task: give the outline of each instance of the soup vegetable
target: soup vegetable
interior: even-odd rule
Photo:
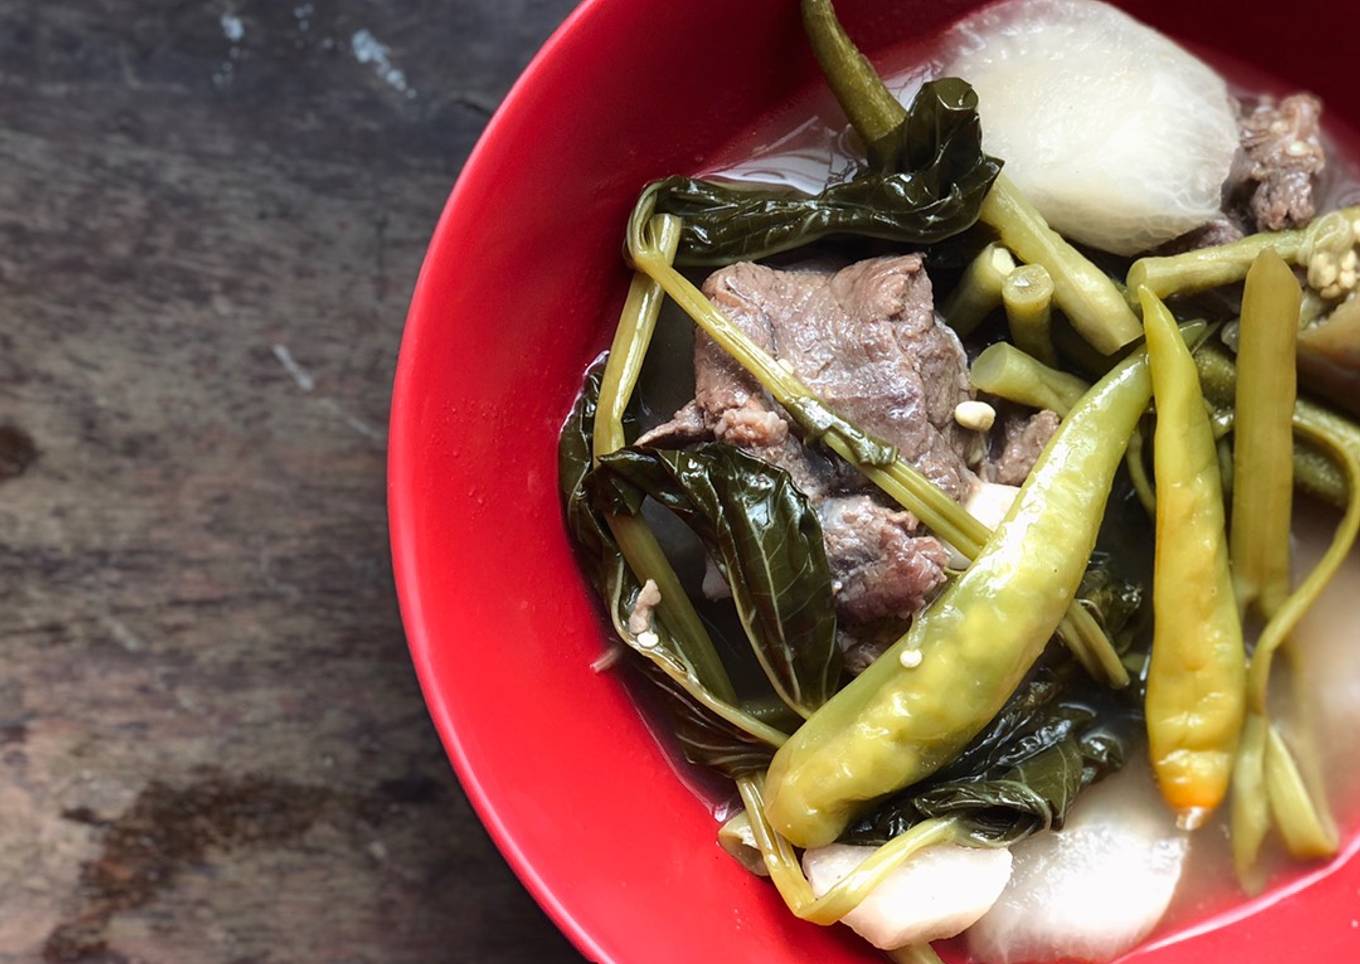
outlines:
[[[964,933],[979,960],[1110,959],[1144,938],[1167,910],[1196,832],[1224,812],[1238,881],[1249,893],[1263,886],[1262,847],[1273,834],[1299,860],[1330,856],[1339,846],[1309,729],[1280,721],[1290,699],[1271,681],[1277,656],[1350,550],[1360,526],[1360,429],[1345,412],[1360,365],[1360,208],[1325,209],[1319,185],[1327,159],[1315,97],[1240,97],[1206,64],[1118,10],[1090,0],[1010,0],[969,17],[943,37],[911,98],[900,100],[842,30],[829,0],[801,0],[807,37],[863,154],[856,165],[813,189],[716,177],[670,176],[643,189],[625,233],[633,280],[609,353],[592,367],[560,439],[560,477],[569,528],[620,641],[598,668],[624,654],[653,685],[685,757],[732,780],[741,806],[719,829],[719,842],[752,872],[767,876],[793,914],[823,926],[843,922],[898,960],[937,960],[929,944]],[[667,302],[695,325],[692,400],[660,419],[635,400],[646,367],[688,376],[689,361],[648,352]],[[1290,518],[1297,491],[1335,510],[1330,549],[1295,583]],[[704,575],[678,561],[702,549]]]

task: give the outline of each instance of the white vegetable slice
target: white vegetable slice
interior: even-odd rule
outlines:
[[[968,80],[978,93],[985,148],[1006,162],[1006,172],[1057,231],[1074,240],[1126,256],[1145,251],[1206,223],[1219,212],[1222,189],[1240,142],[1235,115],[1224,78],[1169,39],[1109,5],[1091,0],[1008,0],[963,21],[952,33],[945,72]]]
[[[1141,760],[1131,760],[1125,770],[1086,791],[1078,799],[1063,830],[1039,834],[1014,846],[1014,870],[1008,887],[989,912],[968,931],[969,951],[984,964],[1011,964],[1049,960],[1108,961],[1134,946],[1151,932],[1166,911],[1180,879],[1188,849],[1188,837],[1175,827],[1173,814],[1163,806],[1149,770]]]
[[[990,528],[994,529],[1004,520],[1020,491],[1019,487],[996,483],[983,482],[978,484],[969,494],[964,501],[963,506],[970,514]],[[946,546],[950,552],[949,567],[955,569],[966,569],[970,561],[953,546],[946,542]]]
[[[953,844],[940,844],[921,850],[871,892],[843,921],[877,948],[889,950],[920,942],[949,938],[962,932],[984,914],[1005,888],[1011,872],[1011,856],[1008,850],[971,848]],[[804,871],[816,895],[820,897],[874,853],[876,848],[834,844],[805,852],[803,859]]]

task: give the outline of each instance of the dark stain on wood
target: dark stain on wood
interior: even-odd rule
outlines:
[[[38,457],[38,450],[32,437],[22,430],[12,425],[0,425],[0,482],[22,475]]]
[[[106,943],[105,930],[115,912],[145,907],[160,891],[172,887],[181,869],[202,862],[210,849],[227,852],[239,846],[282,845],[310,828],[331,795],[327,788],[302,786],[252,775],[237,780],[213,776],[179,789],[155,781],[141,792],[127,811],[112,821],[99,820],[86,808],[63,816],[103,828],[102,849],[98,857],[81,865],[78,911],[73,919],[56,926],[43,945],[43,959],[50,964],[106,960],[113,956]]]

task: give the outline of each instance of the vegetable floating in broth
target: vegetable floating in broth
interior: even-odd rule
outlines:
[[[1006,0],[950,28],[895,94],[842,29],[829,0],[801,0],[808,41],[854,134],[794,149],[795,171],[767,152],[724,177],[677,174],[643,187],[624,237],[633,280],[607,359],[592,368],[559,441],[560,482],[570,531],[628,656],[658,693],[685,757],[732,780],[742,807],[715,834],[746,869],[767,876],[793,914],[818,925],[844,923],[898,960],[936,960],[929,943],[961,934],[979,961],[1110,960],[1149,935],[1196,873],[1193,855],[1227,828],[1237,882],[1250,892],[1264,885],[1263,849],[1273,837],[1297,860],[1325,858],[1339,846],[1311,710],[1354,716],[1335,652],[1301,645],[1335,608],[1314,608],[1360,531],[1360,427],[1329,401],[1301,396],[1294,363],[1335,400],[1360,376],[1360,208],[1328,210],[1320,102],[1306,94],[1241,100],[1215,70],[1152,29],[1095,0]],[[1296,492],[1332,507],[1307,509],[1308,532],[1330,526],[1330,543],[1305,573],[1291,561],[1291,509]],[[689,399],[659,417],[633,398],[659,370]],[[662,356],[652,343],[674,323],[669,304],[694,325],[693,360]]]

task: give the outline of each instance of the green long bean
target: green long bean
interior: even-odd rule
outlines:
[[[1037,461],[1006,518],[974,562],[914,622],[906,635],[812,716],[774,756],[767,780],[767,816],[779,833],[801,847],[833,842],[850,819],[870,802],[924,778],[954,756],[999,711],[1069,610],[1094,544],[1108,494],[1128,436],[1149,401],[1151,388],[1145,358],[1140,352],[1120,364],[1071,411]],[[907,652],[920,655],[904,664],[900,657]]]
[[[1058,360],[1051,333],[1051,308],[1054,291],[1053,281],[1047,270],[1040,265],[1032,264],[1018,267],[1006,277],[1002,286],[1002,297],[1012,338],[1017,347],[1049,366],[1057,366]]]
[[[1078,377],[1048,366],[1011,344],[998,342],[983,350],[974,361],[970,370],[970,380],[976,389],[1028,407],[1051,410],[1064,417],[1089,389],[1089,384]]]
[[[996,231],[1002,243],[1022,262],[1040,265],[1048,271],[1054,286],[1053,300],[1085,340],[1103,354],[1110,355],[1141,336],[1142,328],[1127,301],[1115,283],[1049,226],[1033,205],[1003,173],[997,179],[981,208],[980,219]]]
[[[943,304],[941,313],[947,324],[963,337],[971,334],[982,321],[1002,304],[1002,291],[1005,280],[1016,267],[1013,257],[1005,248],[995,244],[988,244],[969,264],[960,280]]]
[[[1231,536],[1233,573],[1241,606],[1259,611],[1266,618],[1272,616],[1290,592],[1290,535],[1293,492],[1292,421],[1296,398],[1295,353],[1302,290],[1292,271],[1273,249],[1266,249],[1259,255],[1246,276],[1240,324],[1234,426],[1234,479]]]

